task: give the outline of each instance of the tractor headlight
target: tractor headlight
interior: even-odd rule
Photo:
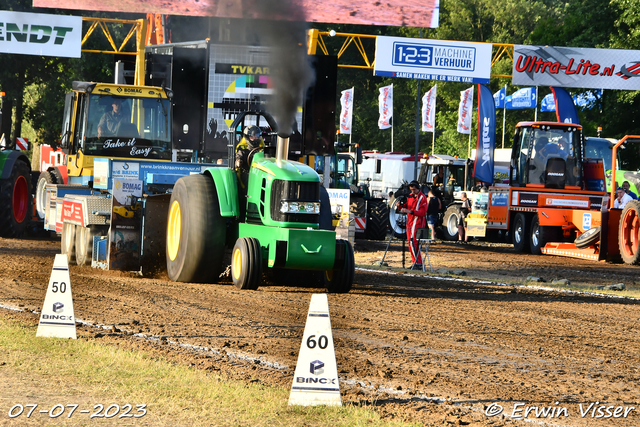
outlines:
[[[286,201],[281,201],[281,205],[280,210],[281,213],[292,213],[315,214],[319,214],[320,210],[320,202],[308,202]]]

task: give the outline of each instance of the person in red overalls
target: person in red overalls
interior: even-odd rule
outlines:
[[[416,236],[417,230],[425,227],[425,217],[427,213],[428,202],[426,196],[420,191],[420,187],[418,182],[414,180],[409,185],[411,193],[407,198],[406,205],[400,211],[407,214],[407,238],[410,244],[409,245],[412,261],[413,269],[422,270],[422,259],[420,251],[418,249],[418,242]]]

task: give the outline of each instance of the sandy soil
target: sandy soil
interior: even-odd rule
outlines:
[[[386,417],[407,419],[431,425],[522,425],[504,414],[524,415],[528,407],[556,409],[546,417],[530,412],[526,419],[551,425],[590,426],[640,426],[640,301],[511,286],[533,275],[549,279],[565,278],[576,284],[603,285],[622,282],[634,289],[640,268],[564,258],[514,254],[510,246],[481,244],[459,245],[444,242],[431,245],[430,258],[435,270],[465,270],[466,276],[450,276],[358,269],[353,291],[345,295],[328,295],[343,401],[373,405]],[[213,285],[174,283],[161,276],[151,278],[70,266],[76,317],[91,324],[77,328],[81,338],[112,342],[152,352],[201,369],[217,371],[228,377],[290,387],[311,293],[324,291],[319,289],[264,286],[256,291],[241,292],[228,283]],[[36,324],[41,307],[55,255],[59,250],[59,239],[21,240],[0,239],[0,304],[24,308],[23,319]],[[356,259],[363,267],[381,258],[386,244],[358,241]],[[627,417],[604,418],[586,408],[594,402],[615,414],[615,407],[627,408]],[[401,267],[401,245],[395,244],[386,257],[392,267]],[[488,416],[502,407],[503,415]],[[159,339],[146,339],[132,334],[141,334]],[[489,282],[477,282],[471,278],[484,278]],[[203,347],[200,351],[181,344]]]

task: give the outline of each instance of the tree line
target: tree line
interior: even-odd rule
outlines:
[[[441,0],[439,28],[386,27],[324,24],[310,24],[315,28],[349,33],[464,41],[597,48],[640,49],[640,35],[634,30],[640,20],[640,0],[568,0]],[[26,136],[40,143],[55,143],[60,134],[65,93],[69,91],[73,80],[113,82],[115,58],[111,55],[83,53],[81,59],[0,54],[0,89],[6,93],[3,118],[3,129],[7,128],[7,120],[11,120],[11,137]],[[416,130],[420,105],[418,101],[436,82],[396,78],[373,77],[371,70],[339,68],[337,100],[342,90],[354,87],[354,103],[352,139],[366,149],[389,151],[391,146],[391,131],[378,129],[378,88],[394,84],[394,150],[413,153],[417,136],[420,152],[431,153],[432,134]],[[587,136],[595,136],[597,127],[602,126],[604,137],[620,137],[626,134],[638,134],[640,125],[635,119],[640,107],[639,91],[604,90],[591,108],[578,111]],[[469,137],[456,131],[460,92],[471,84],[437,82],[435,153],[466,156]],[[172,42],[199,40],[208,37],[216,41],[223,25],[235,29],[239,45],[257,41],[238,33],[251,23],[193,17],[171,16]],[[30,0],[0,0],[0,9],[20,12],[53,13],[128,19],[142,19],[141,15],[32,8]],[[506,110],[505,146],[509,147],[516,122],[534,119],[534,110]],[[518,90],[507,78],[491,78],[490,87],[494,93],[507,84],[507,95]],[[504,59],[493,66],[492,73],[511,74],[511,60]],[[96,37],[89,39],[83,49],[104,49],[107,40]],[[555,113],[537,112],[538,120],[555,121]],[[474,114],[471,145],[475,147],[477,118]],[[497,111],[498,133],[502,133],[502,111]],[[550,92],[549,88],[540,87],[538,102]],[[338,48],[330,44],[342,41],[325,39],[330,50]],[[344,60],[359,52],[345,52]],[[115,28],[115,32],[126,32],[127,28]],[[568,89],[573,93],[584,92],[579,89]],[[337,117],[341,108],[336,105]]]

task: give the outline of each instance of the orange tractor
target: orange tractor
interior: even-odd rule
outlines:
[[[596,260],[613,260],[621,258],[625,263],[639,264],[640,201],[630,201],[621,209],[614,208],[616,185],[612,185],[611,194],[607,193],[606,176],[616,176],[617,163],[621,161],[625,170],[640,170],[640,157],[638,150],[626,149],[620,161],[619,150],[634,140],[640,141],[640,136],[626,136],[613,146],[611,170],[607,170],[604,159],[584,157],[584,140],[581,126],[567,123],[541,122],[522,122],[516,126],[509,173],[509,184],[497,185],[489,188],[489,199],[486,229],[487,237],[508,233],[517,252],[537,254],[550,254]]]

